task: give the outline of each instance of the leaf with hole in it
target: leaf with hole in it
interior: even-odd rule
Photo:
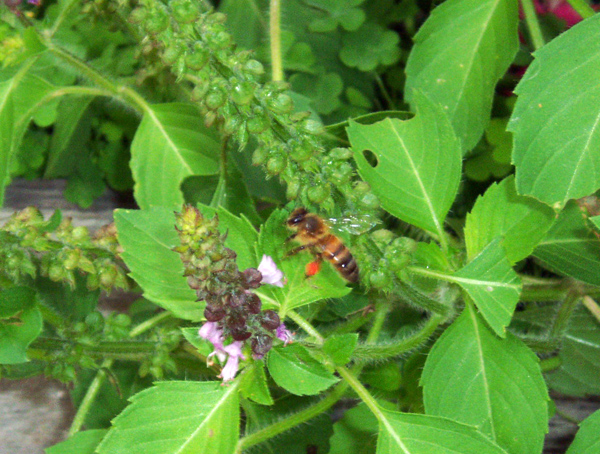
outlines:
[[[413,94],[413,90],[421,90],[431,99],[443,106],[452,123],[465,151],[472,149],[477,143],[489,121],[496,83],[509,67],[518,49],[518,4],[516,0],[449,0],[436,7],[415,37],[415,43],[408,60],[406,69],[407,77],[405,91],[408,100],[414,105],[418,103]]]
[[[285,347],[275,347],[269,353],[267,365],[270,373],[273,379],[277,384],[293,394],[298,395],[316,395],[338,382],[339,378],[335,377],[323,364],[312,357],[309,353],[306,348],[298,344],[292,344]]]
[[[180,186],[184,179],[193,175],[212,175],[219,172],[218,156],[221,144],[214,131],[204,127],[203,117],[194,105],[179,103],[168,104],[154,105],[147,110],[137,131],[131,146],[131,169],[135,181],[134,194],[138,205],[142,208],[153,206],[162,206],[178,210],[184,202]]]
[[[51,447],[45,450],[45,454],[94,454],[98,445],[101,441],[108,431],[103,429],[98,429],[94,430],[87,430],[78,432],[66,440]]]
[[[600,438],[598,435],[600,432],[600,410],[598,410],[589,416],[582,422],[573,442],[565,454],[594,454],[600,452]]]
[[[144,295],[147,299],[168,310],[178,317],[196,321],[203,319],[204,304],[196,301],[196,294],[187,284],[186,279],[183,275],[184,267],[179,254],[172,249],[181,244],[175,228],[175,217],[172,210],[156,207],[149,210],[115,210],[115,219],[120,243],[125,251],[121,255],[129,268],[131,277],[137,282],[144,291]]]
[[[509,324],[520,295],[522,284],[520,279],[508,261],[498,238],[490,243],[485,249],[463,268],[454,274],[456,281],[469,295],[473,300],[485,319],[498,336],[505,337],[506,333],[506,328]]]
[[[382,417],[379,422],[379,434],[377,442],[377,454],[494,454],[509,454],[474,427],[456,422],[449,419],[433,416],[402,413],[381,409]]]
[[[97,454],[172,454],[183,453],[206,454],[233,454],[238,440],[240,419],[237,385],[222,386],[220,382],[188,382],[173,381],[158,383],[153,387],[140,392],[130,399],[132,403],[118,416],[113,420],[113,425],[97,450]]]
[[[465,230],[465,241],[469,259],[473,259],[477,255],[493,240],[500,237],[509,262],[513,264],[525,258],[532,253],[534,248],[543,238],[554,221],[555,215],[551,208],[532,198],[518,195],[514,186],[514,177],[510,176],[499,183],[492,184],[486,191],[484,195],[478,198],[472,210],[467,216]]]
[[[462,163],[459,143],[447,118],[440,107],[421,94],[414,96],[417,101],[417,114],[413,119],[405,121],[389,119],[370,125],[362,125],[352,122],[347,129],[360,176],[369,183],[386,211],[404,221],[426,230],[442,234],[444,220],[456,195],[460,180]],[[377,161],[374,165],[365,156],[365,150],[373,153]]]
[[[600,240],[594,233],[591,227],[587,224],[583,213],[575,201],[570,201],[565,207],[545,237],[534,250],[533,255],[540,260],[552,271],[595,285],[600,285]]]
[[[600,188],[600,109],[597,101],[600,96],[600,42],[598,35],[600,16],[596,15],[578,24],[565,32],[534,53],[535,59],[528,69],[515,91],[518,97],[508,128],[514,133],[513,162],[516,168],[516,187],[520,194],[529,195],[557,208],[563,207],[568,200],[589,195]]]
[[[464,311],[435,343],[426,361],[421,380],[426,413],[447,418],[477,427],[499,445],[512,454],[526,454],[541,451],[548,422],[548,393],[540,368],[538,358],[518,339],[509,333],[505,339],[499,339],[484,323],[471,305],[467,305]]]

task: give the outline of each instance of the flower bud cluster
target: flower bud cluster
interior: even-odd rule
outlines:
[[[186,205],[180,213],[176,214],[176,226],[182,244],[174,249],[179,253],[184,264],[184,273],[191,288],[195,290],[199,301],[206,301],[205,316],[207,321],[214,324],[211,338],[226,339],[230,338],[235,342],[247,342],[256,357],[262,357],[269,351],[281,322],[277,313],[271,310],[261,311],[262,301],[252,290],[258,288],[265,281],[263,275],[258,269],[249,268],[240,273],[235,261],[236,253],[223,245],[227,235],[219,232],[217,214],[211,219],[207,219],[194,207]],[[220,339],[217,345],[223,346]]]
[[[294,104],[287,91],[289,86],[282,82],[261,83],[264,67],[247,51],[237,51],[231,35],[226,31],[224,14],[216,12],[200,13],[203,7],[199,0],[171,0],[168,6],[155,0],[146,0],[132,11],[129,18],[145,37],[144,45],[157,49],[165,65],[171,67],[177,78],[193,82],[192,100],[199,104],[205,116],[207,125],[217,125],[223,133],[234,137],[241,148],[245,147],[251,136],[257,144],[252,157],[253,164],[262,166],[270,177],[277,176],[287,184],[287,198],[309,208],[319,207],[321,211],[330,212],[343,200],[349,204],[341,209],[356,213],[372,211],[378,207],[378,201],[365,183],[357,181],[349,150],[334,149],[327,153],[320,137],[323,125],[309,118],[309,112],[294,112]]]
[[[124,266],[117,258],[118,246],[114,224],[99,230],[94,238],[90,237],[89,231],[84,227],[74,227],[69,218],[61,221],[59,212],[45,221],[42,214],[37,208],[29,207],[14,214],[0,230],[0,271],[10,280],[16,283],[22,283],[29,278],[34,278],[39,275],[74,286],[76,273],[87,275],[87,287],[91,290],[99,288],[108,291],[115,287],[126,289],[131,287]]]

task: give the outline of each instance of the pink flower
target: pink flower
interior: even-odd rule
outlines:
[[[213,344],[214,351],[208,355],[207,361],[209,365],[213,365],[212,358],[215,355],[221,364],[227,359],[227,361],[221,372],[220,376],[224,382],[233,380],[239,368],[239,359],[245,359],[241,349],[243,344],[241,341],[236,341],[226,346],[223,345],[223,332],[216,322],[206,322],[199,330],[199,336],[207,340]]]
[[[292,332],[288,331],[285,326],[282,322],[278,328],[277,327],[276,333],[276,337],[284,342],[284,345],[287,345],[292,342],[293,338]]]
[[[262,278],[261,283],[273,285],[279,287],[283,287],[285,283],[284,275],[282,271],[278,269],[275,263],[271,257],[267,255],[263,255],[262,259],[257,269],[262,273]]]

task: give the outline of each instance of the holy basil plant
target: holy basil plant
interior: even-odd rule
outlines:
[[[132,195],[138,208],[116,209],[113,223],[92,233],[57,211],[49,217],[33,206],[14,214],[0,230],[0,376],[16,380],[40,374],[68,383],[76,413],[66,440],[45,450],[49,454],[184,453],[541,454],[554,407],[548,390],[572,396],[600,395],[600,178],[600,18],[587,0],[325,1],[76,0],[2,0],[0,18],[0,199],[13,178],[65,178],[65,199],[87,208],[108,188]],[[584,421],[567,453],[595,453],[600,442],[600,417],[596,412]],[[110,311],[101,301],[116,288],[119,311]]]

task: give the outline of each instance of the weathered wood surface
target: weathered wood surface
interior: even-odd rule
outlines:
[[[0,454],[42,454],[45,447],[51,446],[65,437],[73,412],[67,388],[60,383],[40,377],[15,382],[0,379]],[[124,205],[131,206],[131,202],[108,192],[89,209],[83,210],[65,201],[61,194],[66,184],[61,181],[31,181],[17,180],[8,188],[4,208],[0,209],[0,224],[3,224],[14,211],[33,205],[41,209],[45,216],[49,216],[57,208],[61,210],[64,216],[72,216],[74,225],[84,225],[93,231],[105,224],[111,222],[113,209]],[[577,429],[576,425],[559,416],[554,416],[550,424],[550,432],[546,438],[544,454],[560,454],[565,452]],[[553,395],[554,399],[559,410],[579,420],[583,419],[594,411],[600,408],[600,398],[575,399]]]

